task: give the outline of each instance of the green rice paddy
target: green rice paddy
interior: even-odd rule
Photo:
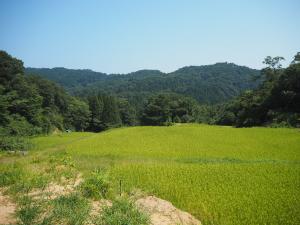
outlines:
[[[63,151],[68,153],[76,161],[76,167],[84,173],[103,167],[108,168],[115,189],[118,190],[118,184],[121,179],[124,192],[137,188],[172,202],[177,207],[189,212],[201,220],[203,224],[241,225],[262,224],[300,224],[300,133],[298,129],[278,128],[234,128],[230,127],[189,124],[166,127],[137,127],[113,129],[99,134],[87,133],[75,133],[34,138],[36,149],[30,154],[35,155]]]

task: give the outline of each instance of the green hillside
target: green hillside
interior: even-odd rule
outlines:
[[[159,92],[173,92],[192,97],[202,103],[216,103],[225,101],[235,96],[239,95],[242,91],[255,88],[260,82],[253,79],[259,75],[259,71],[242,66],[239,66],[232,63],[217,63],[213,65],[201,66],[191,66],[182,68],[170,73],[165,73],[155,70],[142,70],[127,74],[111,74],[109,75],[88,70],[74,70],[62,68],[45,69],[31,68],[26,68],[26,73],[39,75],[56,82],[63,86],[70,92],[82,95],[94,91],[101,91],[116,95],[120,97],[125,97],[133,102],[137,102],[152,94]]]
[[[170,127],[138,127],[114,129],[97,134],[86,133],[77,133],[35,138],[33,140],[37,147],[31,156],[47,157],[48,154],[55,155],[65,152],[75,160],[75,164],[81,172],[87,173],[97,168],[108,168],[113,184],[113,188],[118,190],[119,180],[122,180],[124,190],[129,191],[134,188],[138,188],[170,201],[178,207],[192,213],[205,224],[249,224],[298,224],[300,220],[300,140],[299,131],[295,129],[279,128],[237,128],[191,124],[183,125],[178,125]]]

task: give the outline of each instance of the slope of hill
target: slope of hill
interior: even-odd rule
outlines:
[[[26,74],[30,74],[39,75],[50,80],[54,81],[58,83],[62,86],[68,89],[71,89],[80,86],[84,87],[85,86],[91,83],[93,83],[97,81],[105,79],[106,75],[107,74],[91,71],[93,70],[84,69],[80,70],[68,69],[60,67],[50,69],[48,68],[26,68],[25,70]]]
[[[260,72],[251,68],[236,65],[232,63],[215,63],[217,64],[204,66],[191,66],[182,68],[170,73],[164,73],[157,70],[142,70],[127,74],[111,74],[109,75],[89,70],[74,70],[62,68],[45,69],[31,68],[26,69],[26,74],[36,74],[57,82],[66,88],[69,92],[82,94],[92,91],[102,91],[118,95],[120,97],[125,97],[129,99],[140,99],[151,94],[159,92],[174,92],[192,97],[202,103],[217,103],[225,101],[239,94],[245,90],[254,88],[258,85],[259,81],[254,81],[254,77],[258,76]]]

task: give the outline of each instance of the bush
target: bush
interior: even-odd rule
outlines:
[[[181,121],[180,117],[176,115],[174,118],[173,122],[176,123],[181,123]]]
[[[5,128],[9,134],[9,135],[16,136],[30,136],[42,133],[42,128],[35,126],[29,123],[25,118],[20,116],[14,115],[10,120],[8,124]]]
[[[170,117],[168,117],[166,121],[161,124],[164,126],[172,126],[173,124],[173,123]]]
[[[118,224],[131,225],[145,225],[149,224],[149,220],[148,216],[139,211],[134,204],[134,203],[129,200],[125,198],[121,198],[114,201],[111,207],[107,207],[103,209],[103,211],[100,216],[96,219],[95,224],[98,225]]]
[[[3,136],[1,137],[0,138],[0,150],[5,151],[26,151],[32,148],[32,144],[29,140],[29,139],[22,137],[15,137]]]
[[[268,113],[268,117],[270,118],[271,124],[270,126],[273,127],[299,127],[300,125],[300,114],[298,113],[287,112],[273,111],[270,110]]]
[[[106,197],[109,190],[110,183],[109,183],[108,179],[108,175],[102,170],[97,170],[91,174],[80,186],[81,191],[83,195],[84,196],[88,198],[99,199],[104,198]]]

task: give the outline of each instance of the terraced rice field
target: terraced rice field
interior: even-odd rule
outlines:
[[[85,133],[75,133],[35,138],[36,150],[30,154],[45,154],[45,152],[66,152],[73,157],[78,168],[84,173],[102,167],[108,167],[114,186],[117,192],[121,179],[123,190],[131,191],[135,187],[170,201],[179,208],[189,212],[206,224],[244,225],[257,224],[300,224],[300,133],[298,129],[276,128],[235,128],[220,126],[189,124],[166,127],[137,127],[113,129],[99,134]]]

